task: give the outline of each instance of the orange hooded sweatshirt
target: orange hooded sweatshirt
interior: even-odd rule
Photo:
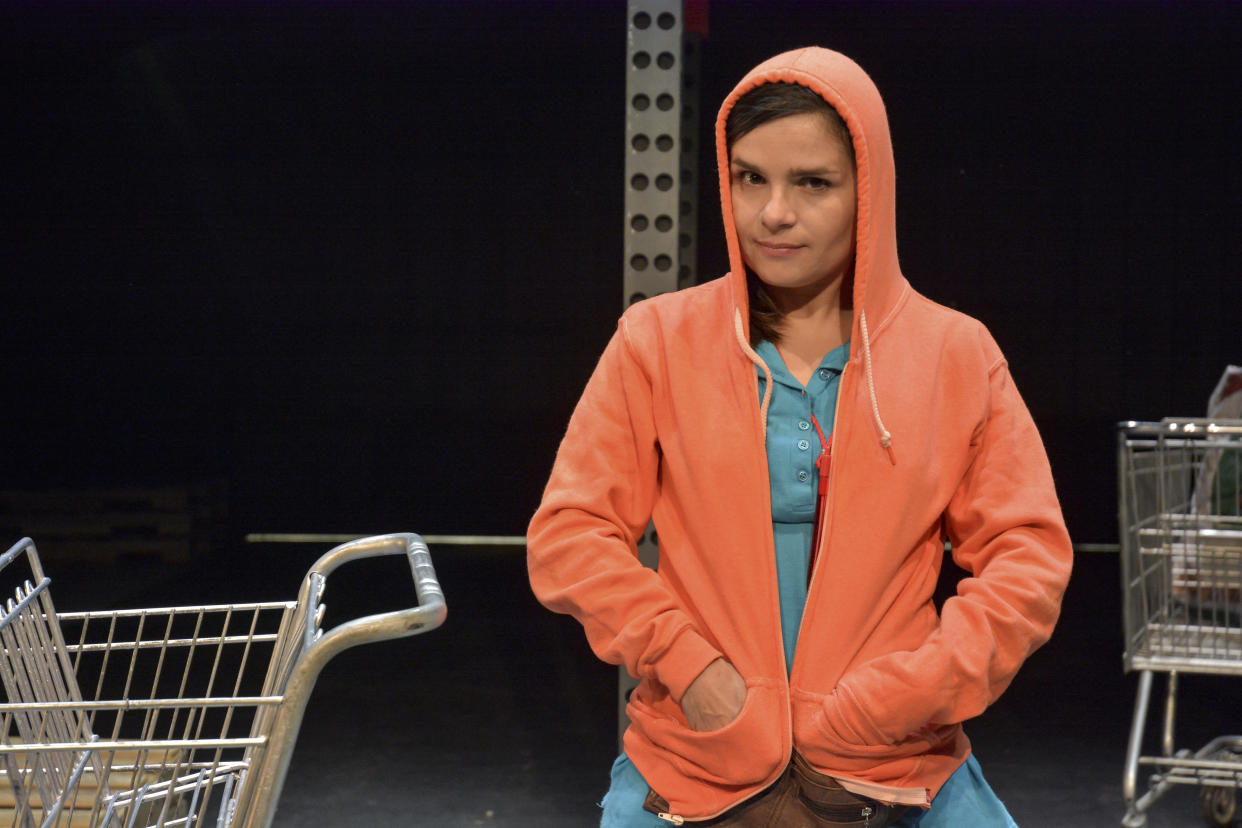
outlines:
[[[925,805],[970,753],[960,722],[982,713],[1007,687],[1021,664],[1051,633],[1071,568],[1071,548],[1041,440],[997,346],[981,323],[919,296],[902,276],[896,252],[894,164],[884,104],[869,77],[848,57],[812,47],[782,54],[753,69],[724,101],[715,130],[730,269],[722,279],[637,303],[623,315],[574,412],[528,535],[528,568],[533,589],[544,605],[580,620],[595,654],[641,680],[629,701],[625,753],[674,813],[690,820],[711,818],[773,783],[796,750],[819,770],[879,799]],[[724,124],[735,100],[755,85],[786,81],[813,88],[842,115],[852,136],[858,166],[853,345],[840,385],[823,530],[792,667],[787,675],[782,646],[765,440],[767,400],[759,398],[754,365],[767,369],[748,345],[745,273],[732,216]],[[728,659],[746,680],[747,698],[736,720],[716,732],[690,730],[678,701],[700,672],[718,656]],[[932,600],[948,539],[955,562],[969,573],[938,613]],[[659,536],[659,571],[639,565],[635,545],[652,517]]]

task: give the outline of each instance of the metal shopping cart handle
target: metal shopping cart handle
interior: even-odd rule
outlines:
[[[447,611],[444,597],[434,571],[427,545],[418,534],[400,533],[363,538],[336,546],[315,562],[304,581],[299,601],[307,611],[304,649],[291,670],[282,703],[275,719],[269,739],[268,757],[279,757],[261,763],[246,784],[255,786],[255,808],[236,814],[235,828],[266,828],[271,825],[287,773],[292,751],[310,693],[323,667],[335,654],[357,645],[405,637],[434,629],[445,621]],[[402,610],[366,616],[342,623],[326,631],[321,630],[322,608],[320,601],[329,575],[343,564],[362,559],[405,553],[410,566],[418,605]]]
[[[342,650],[361,644],[394,639],[432,630],[441,625],[448,614],[445,599],[434,570],[429,551],[421,536],[413,533],[396,533],[363,538],[336,546],[316,561],[309,571],[302,598],[314,611],[308,613],[305,642],[308,655],[312,649],[319,650],[324,663]],[[410,567],[417,600],[417,606],[397,611],[371,615],[343,623],[326,632],[319,627],[323,613],[322,598],[329,575],[343,564],[361,559],[405,553]]]

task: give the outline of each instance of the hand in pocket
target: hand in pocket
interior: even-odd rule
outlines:
[[[744,679],[730,663],[721,658],[714,661],[690,684],[681,700],[681,707],[692,730],[703,732],[719,730],[734,721],[740,712],[746,700],[747,688]]]

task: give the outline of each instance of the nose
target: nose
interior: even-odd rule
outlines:
[[[784,187],[773,187],[769,192],[769,196],[760,213],[760,218],[764,227],[771,232],[790,226],[795,223],[796,216]]]

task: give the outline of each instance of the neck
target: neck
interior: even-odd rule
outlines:
[[[785,317],[814,317],[823,318],[837,313],[843,305],[841,291],[843,279],[839,278],[827,284],[797,287],[765,287],[775,306]]]
[[[849,338],[853,314],[852,280],[844,273],[813,285],[794,287],[781,287],[765,286],[765,290],[782,316],[782,334],[787,335],[799,330],[811,329],[840,331],[839,338],[843,342]]]
[[[827,353],[848,341],[851,335],[853,319],[852,280],[839,277],[826,285],[805,289],[799,288],[767,289],[773,302],[783,315],[780,326],[780,346],[786,365],[797,379],[805,385],[813,372]]]

